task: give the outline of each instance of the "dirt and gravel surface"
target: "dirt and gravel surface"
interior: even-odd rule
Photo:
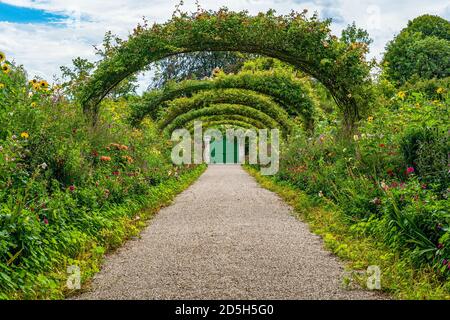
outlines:
[[[122,248],[107,257],[102,269],[95,277],[90,290],[74,298],[77,299],[380,299],[376,293],[362,290],[347,290],[342,287],[343,266],[340,261],[324,249],[320,238],[309,231],[307,225],[291,215],[292,209],[275,194],[262,188],[240,166],[228,165],[215,165],[209,167],[197,182],[177,197],[172,205],[161,210],[142,233],[141,238],[127,242]]]

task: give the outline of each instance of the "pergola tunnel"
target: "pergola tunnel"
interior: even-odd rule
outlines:
[[[320,82],[330,93],[341,110],[344,131],[351,133],[370,100],[370,90],[365,90],[371,83],[368,63],[364,60],[367,49],[364,43],[346,43],[331,34],[329,20],[321,21],[315,16],[307,18],[304,12],[278,17],[272,12],[251,16],[245,12],[233,12],[223,9],[217,12],[201,12],[191,16],[183,14],[164,24],[156,24],[149,28],[140,28],[109,57],[100,63],[96,71],[80,90],[77,97],[86,113],[92,117],[95,124],[101,101],[111,90],[127,77],[146,68],[151,63],[177,54],[201,51],[236,51],[275,58],[289,64]],[[183,126],[194,118],[212,115],[237,115],[259,121],[271,127],[279,127],[286,135],[291,131],[293,118],[299,118],[305,131],[314,131],[314,105],[301,81],[289,74],[270,71],[244,71],[235,75],[221,75],[209,80],[189,80],[147,93],[134,105],[132,120],[136,125],[148,115],[159,120],[162,129],[167,132]]]

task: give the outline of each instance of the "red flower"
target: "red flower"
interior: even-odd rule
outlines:
[[[76,187],[72,185],[69,187],[69,189],[72,193],[73,192],[76,190]]]
[[[48,225],[49,223],[48,219],[46,218],[43,219],[44,223],[44,224]]]
[[[117,176],[121,175],[120,174],[120,172],[119,171],[115,171],[111,173],[114,175]]]
[[[383,148],[387,146],[384,144],[379,144],[379,147]]]
[[[408,167],[406,171],[408,173],[406,174],[411,174],[415,172],[415,169],[412,167]]]

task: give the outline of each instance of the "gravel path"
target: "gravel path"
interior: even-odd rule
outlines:
[[[177,197],[172,205],[161,210],[138,240],[130,241],[116,252],[107,257],[101,272],[95,276],[91,290],[80,295],[75,299],[378,299],[377,293],[359,290],[346,290],[341,287],[343,268],[339,260],[323,249],[320,238],[310,233],[306,224],[299,221],[291,215],[292,209],[273,193],[262,188],[239,166],[216,165],[209,167],[205,174],[192,186]]]

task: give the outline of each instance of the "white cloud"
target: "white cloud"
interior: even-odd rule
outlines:
[[[66,14],[70,17],[63,25],[27,24],[19,24],[0,22],[0,49],[19,63],[24,65],[32,77],[36,73],[50,79],[54,74],[59,75],[59,66],[70,64],[72,58],[79,56],[94,59],[93,45],[100,43],[105,33],[109,30],[125,38],[141,19],[144,15],[150,23],[163,22],[169,19],[178,0],[127,0],[94,1],[90,0],[3,0],[5,3]],[[338,18],[333,25],[333,32],[338,33],[348,24],[354,21],[361,27],[366,28],[375,40],[372,49],[372,56],[380,57],[386,43],[407,24],[408,20],[425,13],[438,14],[448,18],[450,14],[450,7],[441,0],[422,1],[422,0],[399,1],[383,0],[286,0],[199,0],[204,9],[216,9],[225,6],[233,10],[248,10],[252,14],[272,8],[282,15],[292,10],[301,11],[306,7],[311,13],[316,11],[326,16],[334,16]],[[187,0],[183,9],[187,11],[195,11],[195,0]],[[143,83],[148,83],[148,75],[141,77]]]

